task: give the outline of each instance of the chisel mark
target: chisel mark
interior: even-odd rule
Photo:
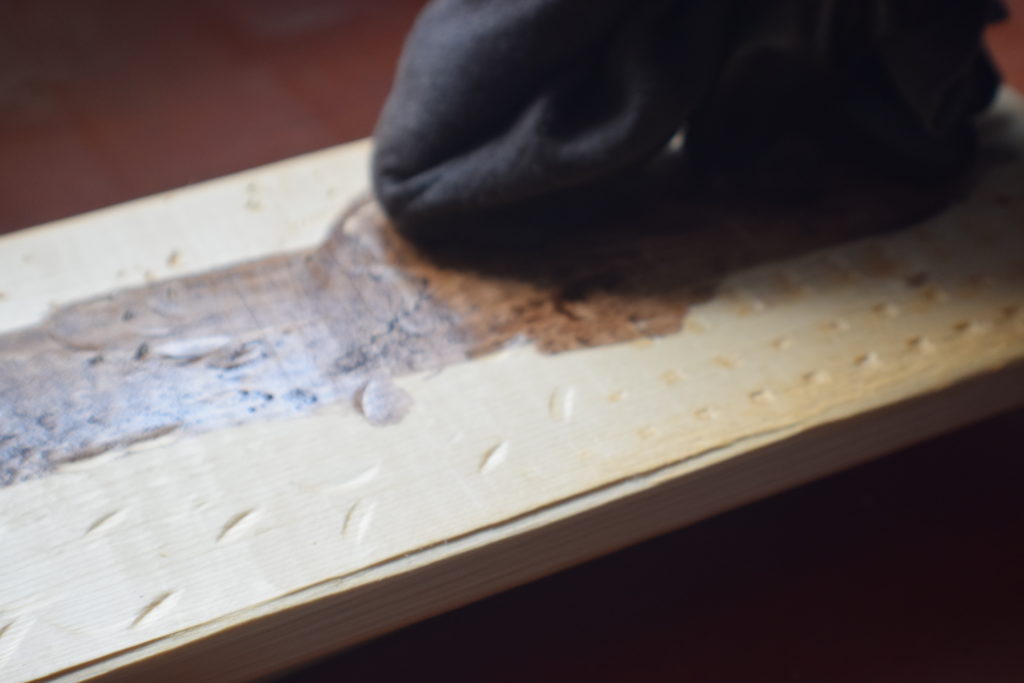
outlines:
[[[122,522],[126,515],[125,509],[118,509],[104,515],[95,520],[87,529],[84,536],[89,537],[105,533]]]
[[[177,603],[180,598],[180,591],[171,590],[161,594],[151,601],[140,611],[132,622],[130,628],[136,628],[152,622],[164,617]]]
[[[340,483],[330,486],[327,490],[332,493],[351,490],[365,486],[375,479],[379,474],[381,465],[377,464],[366,469],[349,479]]]
[[[576,399],[576,391],[575,386],[571,386],[560,387],[553,391],[549,400],[549,413],[552,419],[559,422],[569,422],[573,417],[575,409]]]
[[[28,630],[31,620],[25,621],[21,619],[15,618],[0,626],[0,667],[5,666],[18,649]]]
[[[485,452],[478,469],[479,473],[487,473],[493,471],[503,464],[507,457],[509,449],[509,443],[503,440],[490,448]]]
[[[216,539],[217,543],[233,540],[239,536],[244,530],[250,526],[255,519],[257,510],[254,508],[237,513],[228,519],[221,529]]]
[[[803,379],[804,383],[808,385],[823,385],[831,382],[831,376],[825,370],[815,369],[804,374]]]
[[[854,364],[858,369],[865,370],[873,369],[881,366],[882,362],[881,358],[878,353],[871,351],[857,356],[854,360]]]
[[[371,525],[376,505],[372,502],[366,503],[363,499],[359,499],[350,507],[345,516],[342,529],[342,535],[347,536],[352,536],[358,543],[363,541]]]

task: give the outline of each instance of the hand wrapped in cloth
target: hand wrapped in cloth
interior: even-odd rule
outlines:
[[[814,166],[816,158],[841,158],[878,174],[903,179],[942,179],[958,173],[972,157],[973,118],[991,102],[999,80],[981,41],[985,25],[1004,16],[999,0],[434,0],[422,13],[407,40],[395,84],[376,128],[373,179],[378,198],[403,233],[418,241],[481,240],[585,212],[619,184],[631,181],[682,141],[681,163],[705,176],[741,175],[750,168]]]

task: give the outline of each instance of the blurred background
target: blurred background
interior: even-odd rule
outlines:
[[[0,0],[0,232],[24,227],[222,175],[369,135],[388,89],[404,35],[426,0],[40,0]],[[1024,90],[1024,19],[994,27],[989,40],[1008,80]],[[1010,0],[1010,8],[1024,14],[1024,0]]]
[[[1021,682],[1024,673],[1024,411],[1018,411],[406,629],[290,675],[290,681],[569,681],[833,681]],[[369,135],[388,88],[401,43],[423,0],[0,0],[0,234]],[[1012,20],[992,29],[988,39],[1008,83],[1024,87],[1024,0],[1009,0]]]

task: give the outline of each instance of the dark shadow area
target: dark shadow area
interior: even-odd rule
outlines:
[[[682,287],[713,281],[730,272],[769,261],[791,258],[812,250],[905,227],[929,217],[965,195],[970,185],[970,171],[943,180],[911,181],[835,163],[814,169],[814,182],[803,183],[793,180],[800,171],[788,163],[759,170],[708,174],[675,163],[639,172],[637,177],[593,192],[566,207],[531,214],[509,211],[493,217],[494,225],[479,224],[456,238],[419,245],[420,255],[445,268],[492,276],[530,281],[546,286],[557,283],[570,300],[589,289],[588,280],[602,280],[601,288],[654,296],[670,295]],[[600,275],[619,271],[618,275],[602,279]]]

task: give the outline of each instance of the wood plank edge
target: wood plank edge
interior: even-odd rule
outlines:
[[[434,547],[333,580],[231,616],[39,680],[79,681],[102,677],[104,681],[164,680],[237,681],[273,675],[358,643],[760,499],[1009,410],[1024,403],[1024,362],[928,394],[841,419],[759,444],[709,466],[680,476],[693,462],[687,460]]]

